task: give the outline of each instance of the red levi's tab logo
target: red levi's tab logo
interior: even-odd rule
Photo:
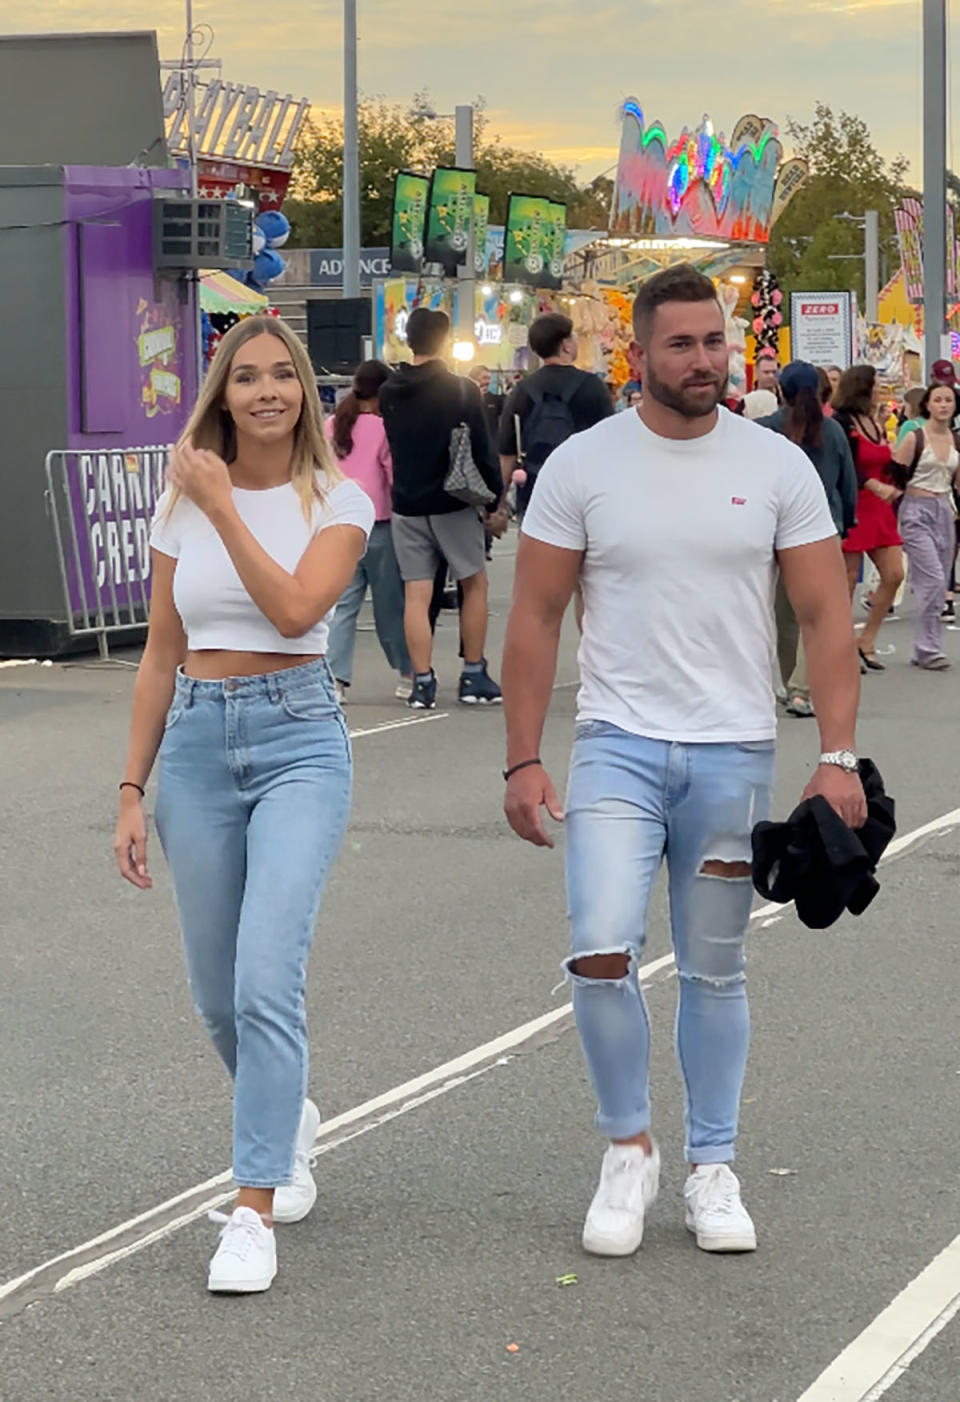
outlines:
[[[735,496],[731,498],[731,503],[736,506],[742,506],[747,504],[745,498]]]

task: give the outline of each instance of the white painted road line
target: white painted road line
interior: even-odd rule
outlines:
[[[354,730],[349,731],[351,739],[356,739],[440,720],[449,718],[449,713],[439,712],[433,712],[407,719],[390,721],[366,729]]]
[[[0,1286],[0,1321],[19,1313],[36,1300],[61,1291],[168,1236],[233,1197],[232,1172],[228,1170]],[[572,1004],[568,1002],[387,1092],[337,1116],[321,1127],[313,1151],[319,1156],[479,1076],[510,1057],[534,1045],[572,1020]],[[960,812],[958,808],[893,842],[883,860],[900,855],[922,838],[958,825]],[[658,973],[675,968],[675,958],[671,953],[639,967],[637,977],[643,985]],[[752,911],[751,922],[785,911],[788,907],[767,905]],[[860,1394],[840,1393],[836,1402],[867,1402]],[[805,1402],[828,1402],[829,1393],[800,1399]],[[902,1338],[897,1358],[917,1340]],[[924,1323],[928,1330],[936,1319],[936,1311]]]
[[[958,1235],[839,1356],[801,1396],[797,1402],[875,1402],[902,1378],[911,1364],[960,1310],[960,1239]]]

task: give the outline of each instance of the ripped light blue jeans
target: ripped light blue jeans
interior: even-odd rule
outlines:
[[[754,888],[748,875],[704,875],[703,866],[750,864],[752,825],[770,816],[775,742],[681,744],[632,735],[605,721],[584,721],[577,726],[566,804],[566,869],[572,952],[565,965],[573,986],[573,1005],[586,1064],[598,1101],[597,1127],[610,1139],[628,1139],[649,1129],[651,1121],[649,1083],[650,1023],[636,972],[645,941],[645,923],[652,887],[664,857],[668,867],[671,922],[679,985],[676,1048],[685,1087],[687,1160],[698,1165],[732,1161],[749,1040],[744,947]],[[585,977],[575,970],[576,961],[599,953],[628,955],[628,973],[622,978]]]
[[[326,662],[321,659],[282,671],[221,681],[194,680],[179,673],[159,755],[155,818],[160,841],[172,875],[191,990],[212,1042],[234,1080],[234,1178],[240,1187],[272,1188],[291,1182],[298,1127],[307,1086],[308,1054],[305,1008],[306,968],[321,894],[348,821],[353,771],[348,735]]]

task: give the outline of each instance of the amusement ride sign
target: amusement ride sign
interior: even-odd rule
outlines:
[[[280,206],[286,194],[297,142],[309,111],[310,101],[242,85],[224,82],[218,78],[207,83],[197,82],[194,100],[194,136],[201,197],[221,197],[242,184],[257,194],[262,206]],[[189,92],[182,70],[169,73],[163,95],[168,147],[173,155],[183,158],[189,155]]]

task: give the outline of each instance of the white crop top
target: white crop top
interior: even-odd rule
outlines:
[[[173,586],[174,602],[183,624],[190,650],[214,649],[236,651],[318,655],[326,652],[333,609],[302,637],[285,639],[251,599],[219,535],[207,516],[190,500],[181,496],[168,520],[164,519],[170,498],[169,488],[158,500],[149,542],[154,549],[177,560]],[[374,508],[369,496],[352,480],[345,480],[326,491],[322,472],[317,476],[325,501],[316,503],[312,525],[308,525],[297,491],[291,483],[264,490],[233,488],[233,500],[239,515],[260,544],[279,565],[292,574],[314,536],[332,525],[359,526],[368,537],[374,523]]]
[[[955,446],[951,448],[945,463],[937,455],[928,438],[924,427],[915,431],[923,435],[924,448],[915,471],[909,482],[911,488],[945,496],[950,492],[955,474],[960,463],[960,457]]]

